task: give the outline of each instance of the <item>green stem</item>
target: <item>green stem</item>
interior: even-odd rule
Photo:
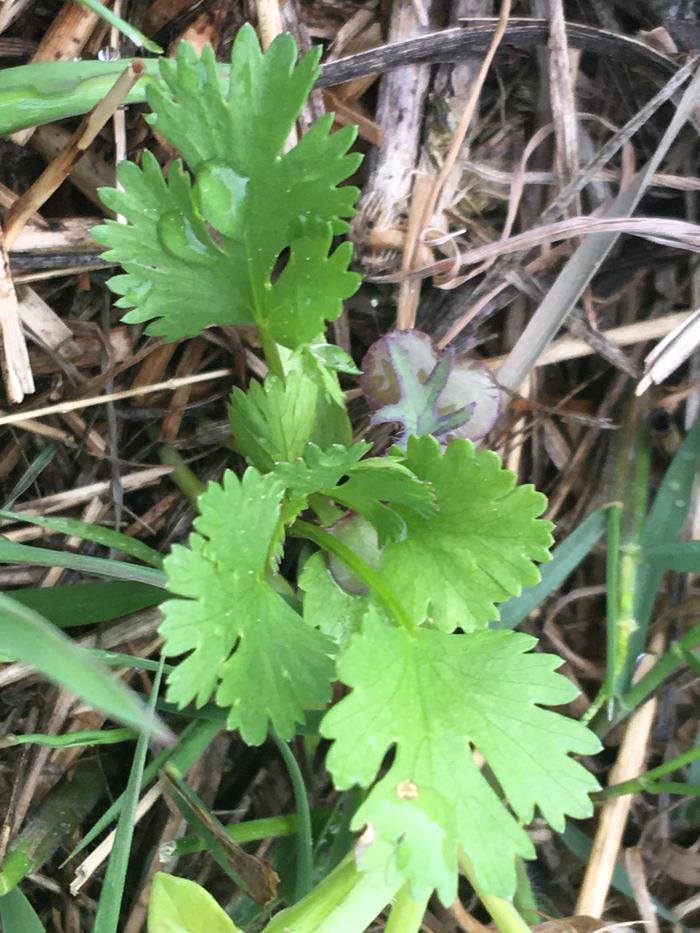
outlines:
[[[662,683],[680,667],[688,662],[689,653],[700,641],[700,623],[697,623],[665,653],[657,660],[652,669],[619,698],[621,710],[612,721],[605,716],[597,716],[590,726],[598,736],[602,738],[654,693]]]
[[[638,789],[642,792],[654,794],[675,794],[683,796],[700,797],[700,786],[681,782],[657,782],[645,783]],[[617,794],[608,796],[623,796],[624,794],[637,792],[634,790],[626,790]]]
[[[516,908],[521,914],[525,922],[531,925],[535,925],[540,921],[541,917],[536,897],[532,887],[524,859],[520,857],[516,857],[516,871],[517,883],[516,892],[514,898],[514,904]]]
[[[611,493],[613,501],[609,510],[606,569],[607,599],[606,640],[606,681],[582,720],[587,724],[597,717],[603,705],[607,704],[606,714],[608,719],[612,718],[616,699],[624,686],[622,682],[630,665],[630,644],[637,629],[637,604],[639,585],[639,568],[643,558],[641,545],[647,509],[648,492],[649,442],[646,424],[640,413],[638,400],[631,396],[627,405],[614,462]]]
[[[225,827],[227,835],[235,842],[239,844],[259,841],[270,838],[282,838],[295,835],[297,830],[297,814],[287,814],[278,816],[258,819],[229,825]],[[199,835],[194,834],[165,842],[160,846],[159,856],[162,861],[172,861],[182,856],[206,850],[206,845]]]
[[[459,866],[501,933],[530,933],[530,928],[511,902],[502,898],[484,893],[476,880],[471,863],[464,853],[459,854]]]
[[[392,905],[387,923],[385,927],[385,933],[416,933],[420,930],[422,921],[425,914],[428,898],[417,901],[412,898],[408,885],[404,885],[399,891]]]
[[[103,730],[86,730],[60,735],[50,735],[38,733],[23,734],[17,735],[9,734],[0,740],[0,748],[4,748],[24,744],[34,744],[57,748],[64,747],[81,747],[99,745],[115,744],[134,740],[138,738],[138,733],[128,728],[115,728]]]
[[[608,513],[607,552],[606,557],[606,574],[607,592],[606,599],[607,621],[606,631],[607,635],[607,666],[605,686],[605,696],[609,704],[614,696],[617,640],[616,635],[618,630],[620,606],[619,600],[620,542],[621,516],[622,510],[619,503],[612,503]]]
[[[272,732],[272,737],[283,760],[291,781],[295,800],[297,819],[297,859],[295,889],[295,901],[299,901],[308,894],[312,887],[313,865],[313,841],[310,809],[307,792],[299,765],[288,744],[279,738],[276,733]]]
[[[645,791],[654,792],[663,792],[657,789],[662,786],[656,783],[658,779],[674,772],[700,758],[700,746],[694,746],[693,748],[634,778],[608,787],[593,796],[595,800],[601,800]],[[683,783],[673,783],[674,790],[669,790],[671,784],[664,785],[666,791],[674,793],[688,793],[693,794],[693,790],[686,790],[691,786]],[[700,787],[696,792],[700,795]]]
[[[377,572],[349,547],[334,536],[322,529],[305,521],[297,520],[289,531],[291,535],[312,541],[328,552],[332,553],[345,563],[374,593],[377,598],[397,622],[410,633],[416,632],[418,627],[405,608]]]
[[[264,327],[258,324],[258,332],[261,342],[265,360],[271,373],[281,379],[284,379],[285,375],[284,368],[277,344]]]
[[[363,873],[356,866],[354,857],[352,852],[301,901],[277,914],[264,929],[263,933],[285,933],[292,930],[299,933],[363,933],[396,894],[400,882],[385,882],[381,875],[373,872]]]
[[[175,447],[170,444],[162,444],[158,449],[158,455],[160,462],[164,465],[173,467],[173,471],[169,474],[169,478],[185,496],[196,509],[199,496],[206,490],[206,486],[190,468]]]

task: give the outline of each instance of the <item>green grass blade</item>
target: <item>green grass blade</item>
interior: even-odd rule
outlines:
[[[181,773],[186,773],[199,758],[223,728],[224,723],[205,720],[198,720],[187,725],[179,736],[175,746],[164,750],[154,757],[144,771],[141,786],[141,790],[155,779],[159,770],[170,759]],[[73,859],[88,846],[119,817],[124,803],[124,794],[122,794],[95,823],[64,861],[64,865]]]
[[[59,628],[85,626],[110,620],[157,605],[166,599],[168,594],[164,589],[146,584],[120,581],[84,583],[44,588],[29,588],[13,591],[9,594],[16,601],[33,610]]]
[[[62,534],[90,541],[125,553],[144,563],[156,568],[162,567],[163,558],[158,552],[132,536],[122,533],[98,524],[65,517],[53,517],[27,516],[0,508],[0,519],[23,522],[35,525]]]
[[[4,594],[0,594],[0,653],[31,665],[47,678],[61,685],[93,706],[105,712],[113,719],[137,730],[167,740],[171,734],[154,714],[148,711],[136,693],[125,686],[41,616]]]
[[[129,39],[136,45],[156,54],[160,54],[164,51],[159,45],[145,35],[135,27],[117,15],[98,0],[79,0],[80,3],[99,16]]]
[[[313,869],[313,839],[311,817],[308,796],[301,769],[289,745],[273,732],[272,737],[285,764],[293,789],[295,801],[297,821],[297,858],[295,888],[295,901],[300,900],[308,894],[312,887]]]
[[[93,929],[95,933],[117,933],[129,859],[136,819],[136,814],[148,746],[147,736],[142,733],[137,742],[132,766],[124,796],[124,801],[103,883]],[[161,668],[155,676],[148,711],[153,714],[162,676],[162,663]]]
[[[46,933],[45,928],[28,900],[18,887],[0,898],[0,926],[8,933]]]
[[[40,566],[56,566],[79,571],[88,574],[144,583],[159,587],[166,587],[165,575],[157,570],[129,563],[35,547],[5,540],[0,540],[0,563],[13,563]]]
[[[260,818],[242,823],[225,825],[225,830],[232,840],[240,844],[260,841],[270,838],[281,838],[293,836],[297,833],[297,814],[283,814],[275,817]],[[197,834],[193,834],[164,842],[160,849],[160,856],[162,861],[175,860],[185,855],[206,850],[206,843]]]
[[[670,793],[679,793],[696,796],[700,794],[700,785],[691,783],[693,781],[663,783],[658,780],[700,760],[700,745],[695,745],[690,749],[680,754],[658,766],[643,773],[634,778],[615,784],[610,785],[600,791],[595,795],[595,799],[600,801],[629,794],[635,794],[643,792],[664,792],[657,789],[662,786]]]
[[[106,650],[91,648],[86,648],[90,655],[108,667],[115,667],[136,669],[146,671],[158,671],[161,666],[161,661],[154,661],[136,656],[123,653]],[[163,664],[163,670],[168,673],[174,670],[174,665]]]
[[[695,540],[670,544],[665,544],[646,546],[643,552],[643,559],[648,563],[669,570],[677,572],[696,573],[700,572],[700,541]]]
[[[53,459],[56,454],[59,446],[53,442],[49,442],[39,453],[29,465],[12,489],[2,507],[5,509],[10,509],[19,497],[35,482],[38,477]]]
[[[131,58],[115,62],[88,61],[84,62],[65,61],[49,63],[38,63],[3,69],[0,73],[0,135],[7,135],[22,129],[85,113],[91,109],[105,96],[121,73],[131,64]],[[158,72],[158,61],[145,60],[146,73],[127,94],[126,103],[144,103],[146,85]]]
[[[66,775],[47,795],[25,824],[20,833],[11,840],[0,870],[0,895],[4,895],[15,889],[28,875],[41,869],[70,838],[74,835],[107,789],[105,779],[103,764],[86,755],[72,771],[70,778]]]
[[[605,530],[607,509],[600,508],[593,512],[559,545],[552,551],[552,560],[541,567],[541,581],[537,585],[524,589],[521,595],[510,599],[500,607],[500,619],[492,624],[492,628],[515,628],[550,595],[559,587],[595,546]]]
[[[63,748],[84,747],[98,745],[116,744],[127,741],[133,741],[138,738],[138,733],[126,728],[114,728],[103,730],[85,730],[58,735],[49,735],[41,733],[33,733],[16,735],[10,734],[0,739],[0,748],[10,747],[18,745],[35,744],[55,748]]]
[[[687,435],[666,471],[645,523],[641,543],[644,555],[652,548],[677,544],[687,516],[692,490],[700,463],[700,419],[698,419]],[[628,654],[630,661],[625,672],[627,686],[631,680],[632,662],[644,650],[655,601],[666,569],[661,562],[647,560],[640,563],[637,569],[637,594],[635,615],[637,630],[631,635]]]

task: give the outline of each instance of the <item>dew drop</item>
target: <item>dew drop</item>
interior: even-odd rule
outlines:
[[[97,55],[98,61],[107,62],[116,61],[120,59],[120,53],[117,48],[110,46],[106,46],[99,49]]]

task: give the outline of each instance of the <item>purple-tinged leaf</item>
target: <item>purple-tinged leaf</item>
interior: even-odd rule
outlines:
[[[429,335],[416,330],[390,332],[370,347],[362,363],[363,374],[360,380],[361,387],[373,412],[371,423],[398,423],[401,428],[398,441],[403,446],[411,435],[421,436],[430,434],[444,442],[460,437],[477,440],[483,437],[494,424],[500,412],[501,390],[487,369],[478,361],[465,357],[457,357],[453,350],[438,351]]]

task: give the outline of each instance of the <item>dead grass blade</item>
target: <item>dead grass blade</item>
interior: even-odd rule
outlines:
[[[685,318],[685,319],[661,340],[645,359],[645,367],[644,374],[636,390],[636,395],[641,395],[653,384],[660,384],[681,366],[695,351],[700,343],[700,308]]]
[[[563,215],[567,207],[583,189],[643,125],[652,117],[655,112],[675,94],[697,67],[698,57],[694,56],[674,74],[659,92],[653,97],[605,143],[571,183],[564,188],[555,200],[540,216],[539,223],[544,224],[554,221]],[[507,287],[507,272],[516,266],[516,259],[504,257],[497,261],[473,294],[471,304],[449,329],[439,343],[441,348],[448,344],[474,319],[485,311],[497,295]]]
[[[11,274],[8,256],[0,229],[0,332],[2,336],[2,349],[0,361],[7,397],[11,403],[20,403],[26,395],[34,392],[34,383],[24,334],[21,325],[19,305]]]
[[[555,129],[556,147],[556,167],[562,187],[578,174],[579,166],[578,137],[578,124],[574,80],[572,74],[573,59],[568,44],[563,0],[550,0],[549,7],[550,34],[549,41],[549,94]]]
[[[516,343],[499,373],[499,380],[505,388],[516,390],[533,367],[538,357],[557,332],[617,240],[619,232],[610,232],[594,237],[588,237],[578,248],[564,267]],[[604,219],[629,219],[668,150],[695,107],[700,96],[700,70],[698,70],[684,94],[669,125],[652,157],[630,185],[620,193],[606,213]]]
[[[538,246],[582,236],[599,235],[613,235],[615,239],[622,233],[638,236],[661,245],[684,249],[694,252],[700,252],[700,225],[670,218],[581,216],[529,229],[522,233],[481,246],[461,253],[459,261],[462,267],[490,261],[510,253],[526,251]],[[451,258],[436,262],[420,269],[389,275],[371,277],[374,282],[389,283],[424,277],[430,274],[441,274],[450,270],[455,261]],[[460,281],[464,281],[480,272],[480,268],[464,276]],[[567,265],[574,259],[575,253]]]
[[[603,914],[618,855],[633,799],[632,795],[606,800],[600,811],[595,838],[576,905],[576,915],[599,916]],[[638,776],[644,769],[648,744],[657,709],[657,700],[653,697],[635,712],[628,722],[615,764],[610,772],[609,785]],[[639,669],[640,676],[653,666],[653,658],[664,651],[665,637],[661,632],[652,640],[647,657],[641,663]]]

